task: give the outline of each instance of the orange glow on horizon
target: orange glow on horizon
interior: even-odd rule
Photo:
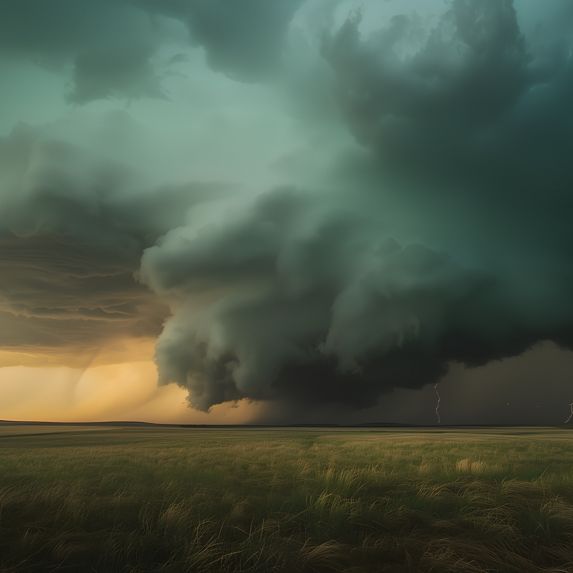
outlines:
[[[156,369],[153,359],[153,342],[149,340],[137,341],[130,340],[106,346],[97,350],[84,350],[76,354],[75,360],[65,360],[72,356],[72,352],[52,354],[50,361],[42,354],[0,351],[0,419],[9,420],[52,421],[116,421],[123,420],[162,423],[212,423],[231,424],[250,423],[264,406],[246,401],[235,404],[225,404],[213,407],[209,413],[193,410],[188,405],[186,391],[174,384],[158,387]]]

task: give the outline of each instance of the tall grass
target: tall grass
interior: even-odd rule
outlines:
[[[34,435],[0,434],[0,572],[86,571],[109,572],[323,572],[544,572],[573,571],[573,433],[555,430],[539,431],[410,432],[396,431],[259,430],[163,430],[130,428]]]

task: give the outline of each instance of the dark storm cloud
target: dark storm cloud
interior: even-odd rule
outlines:
[[[183,222],[187,211],[193,204],[217,194],[219,190],[211,185],[194,184],[171,186],[145,190],[129,169],[108,159],[25,126],[18,126],[10,135],[0,141],[0,322],[0,345],[5,346],[60,346],[95,343],[117,335],[148,336],[158,334],[166,312],[165,306],[134,278],[144,248],[152,244],[176,221]]]
[[[234,222],[173,231],[143,256],[142,277],[155,291],[168,299],[172,296],[174,313],[158,342],[157,359],[162,381],[175,381],[189,389],[192,405],[205,409],[216,403],[239,398],[272,399],[309,404],[336,402],[364,408],[375,403],[379,395],[396,387],[419,387],[440,380],[452,360],[474,366],[522,352],[537,340],[547,338],[573,342],[573,306],[560,307],[561,316],[540,318],[519,306],[498,276],[466,269],[446,255],[416,244],[401,246],[386,235],[376,220],[350,218],[347,213],[328,213],[318,200],[291,190],[277,190],[261,198]]]
[[[163,69],[153,60],[161,45],[169,41],[170,33],[163,17],[174,18],[188,27],[193,42],[204,47],[212,67],[240,79],[254,80],[271,73],[280,60],[282,41],[294,12],[302,0],[288,0],[277,2],[250,0],[244,2],[189,0],[97,0],[4,0],[0,5],[0,55],[13,58],[28,58],[38,63],[51,66],[72,66],[72,87],[68,97],[75,103],[84,103],[90,100],[114,96],[132,99],[145,96],[162,98],[161,77],[168,62],[163,62]]]
[[[343,175],[348,181],[369,179],[371,203],[390,196],[410,214],[420,211],[416,225],[427,241],[434,239],[445,249],[465,254],[479,264],[491,267],[511,280],[515,298],[546,313],[559,313],[558,304],[569,305],[565,294],[571,282],[570,263],[573,252],[573,228],[570,223],[572,205],[573,171],[569,165],[573,150],[573,122],[568,103],[573,96],[572,28],[552,26],[530,40],[521,33],[512,1],[486,1],[454,0],[441,20],[431,27],[414,17],[398,16],[382,29],[368,35],[360,33],[358,17],[350,17],[340,29],[324,41],[323,52],[338,80],[337,95],[345,121],[358,141],[370,154],[369,159],[347,169]],[[560,11],[561,20],[573,22],[570,9]]]
[[[96,2],[89,0],[4,0],[0,5],[0,54],[14,58],[28,58],[38,63],[51,66],[62,66],[71,65],[73,69],[73,84],[69,97],[79,103],[94,99],[111,96],[135,97],[160,95],[159,82],[150,60],[158,45],[161,36],[158,24],[147,13],[128,1],[120,0],[103,0]]]
[[[153,68],[150,62],[151,51],[145,47],[133,46],[126,50],[116,50],[106,47],[78,55],[75,61],[73,75],[74,89],[70,97],[74,102],[81,103],[94,99],[120,95],[130,98],[134,98],[144,95],[158,97],[162,96],[160,82],[155,76]]]
[[[359,32],[360,17],[352,17],[324,43],[323,52],[339,80],[339,99],[350,127],[360,142],[374,150],[385,171],[408,177],[432,178],[429,186],[439,185],[458,194],[480,195],[482,201],[495,200],[503,205],[518,199],[528,201],[544,192],[566,195],[573,181],[568,164],[572,148],[572,117],[567,111],[567,103],[573,94],[572,35],[562,35],[530,46],[520,31],[512,0],[455,0],[437,26],[427,31],[415,17],[396,16],[387,27],[363,38]],[[570,12],[562,15],[572,23]]]
[[[210,65],[216,69],[239,79],[252,80],[267,76],[274,73],[280,61],[283,42],[290,22],[296,10],[305,0],[245,0],[238,2],[231,0],[143,0],[144,4],[160,13],[164,13],[181,20],[188,26],[192,40],[205,47]]]
[[[189,388],[191,402],[200,409],[234,398],[275,399],[306,404],[336,402],[362,407],[374,404],[380,394],[395,387],[417,387],[440,380],[454,361],[473,366],[522,353],[541,339],[567,346],[573,344],[573,304],[569,295],[573,287],[571,213],[571,116],[568,110],[572,84],[570,45],[564,38],[558,58],[547,59],[543,48],[533,52],[519,30],[512,1],[455,0],[437,26],[422,34],[420,20],[399,17],[367,39],[360,38],[358,18],[352,17],[324,43],[324,54],[339,79],[339,98],[352,133],[372,152],[378,184],[371,186],[374,197],[348,190],[336,199],[342,211],[327,207],[328,196],[282,190],[272,192],[237,214],[202,227],[188,226],[172,231],[143,256],[142,279],[171,304],[174,314],[158,341],[157,358],[161,378]],[[446,239],[456,252],[471,252],[467,261],[423,244],[396,242],[381,222],[392,216],[384,211],[383,197],[397,192],[422,197],[436,206],[426,226],[440,227],[454,217],[453,234]]]

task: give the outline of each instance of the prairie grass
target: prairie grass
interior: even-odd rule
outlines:
[[[482,573],[489,572],[542,573],[573,572],[573,433],[564,430],[498,429],[443,431],[287,429],[195,429],[111,428],[46,430],[25,427],[0,433],[0,573],[64,571],[76,572],[246,572],[423,572]]]

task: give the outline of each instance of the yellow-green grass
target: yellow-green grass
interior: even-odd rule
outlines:
[[[555,429],[400,430],[101,428],[34,427],[0,428],[0,572],[52,571],[105,572],[295,572],[299,571],[394,572],[546,572],[573,571],[573,432]]]

